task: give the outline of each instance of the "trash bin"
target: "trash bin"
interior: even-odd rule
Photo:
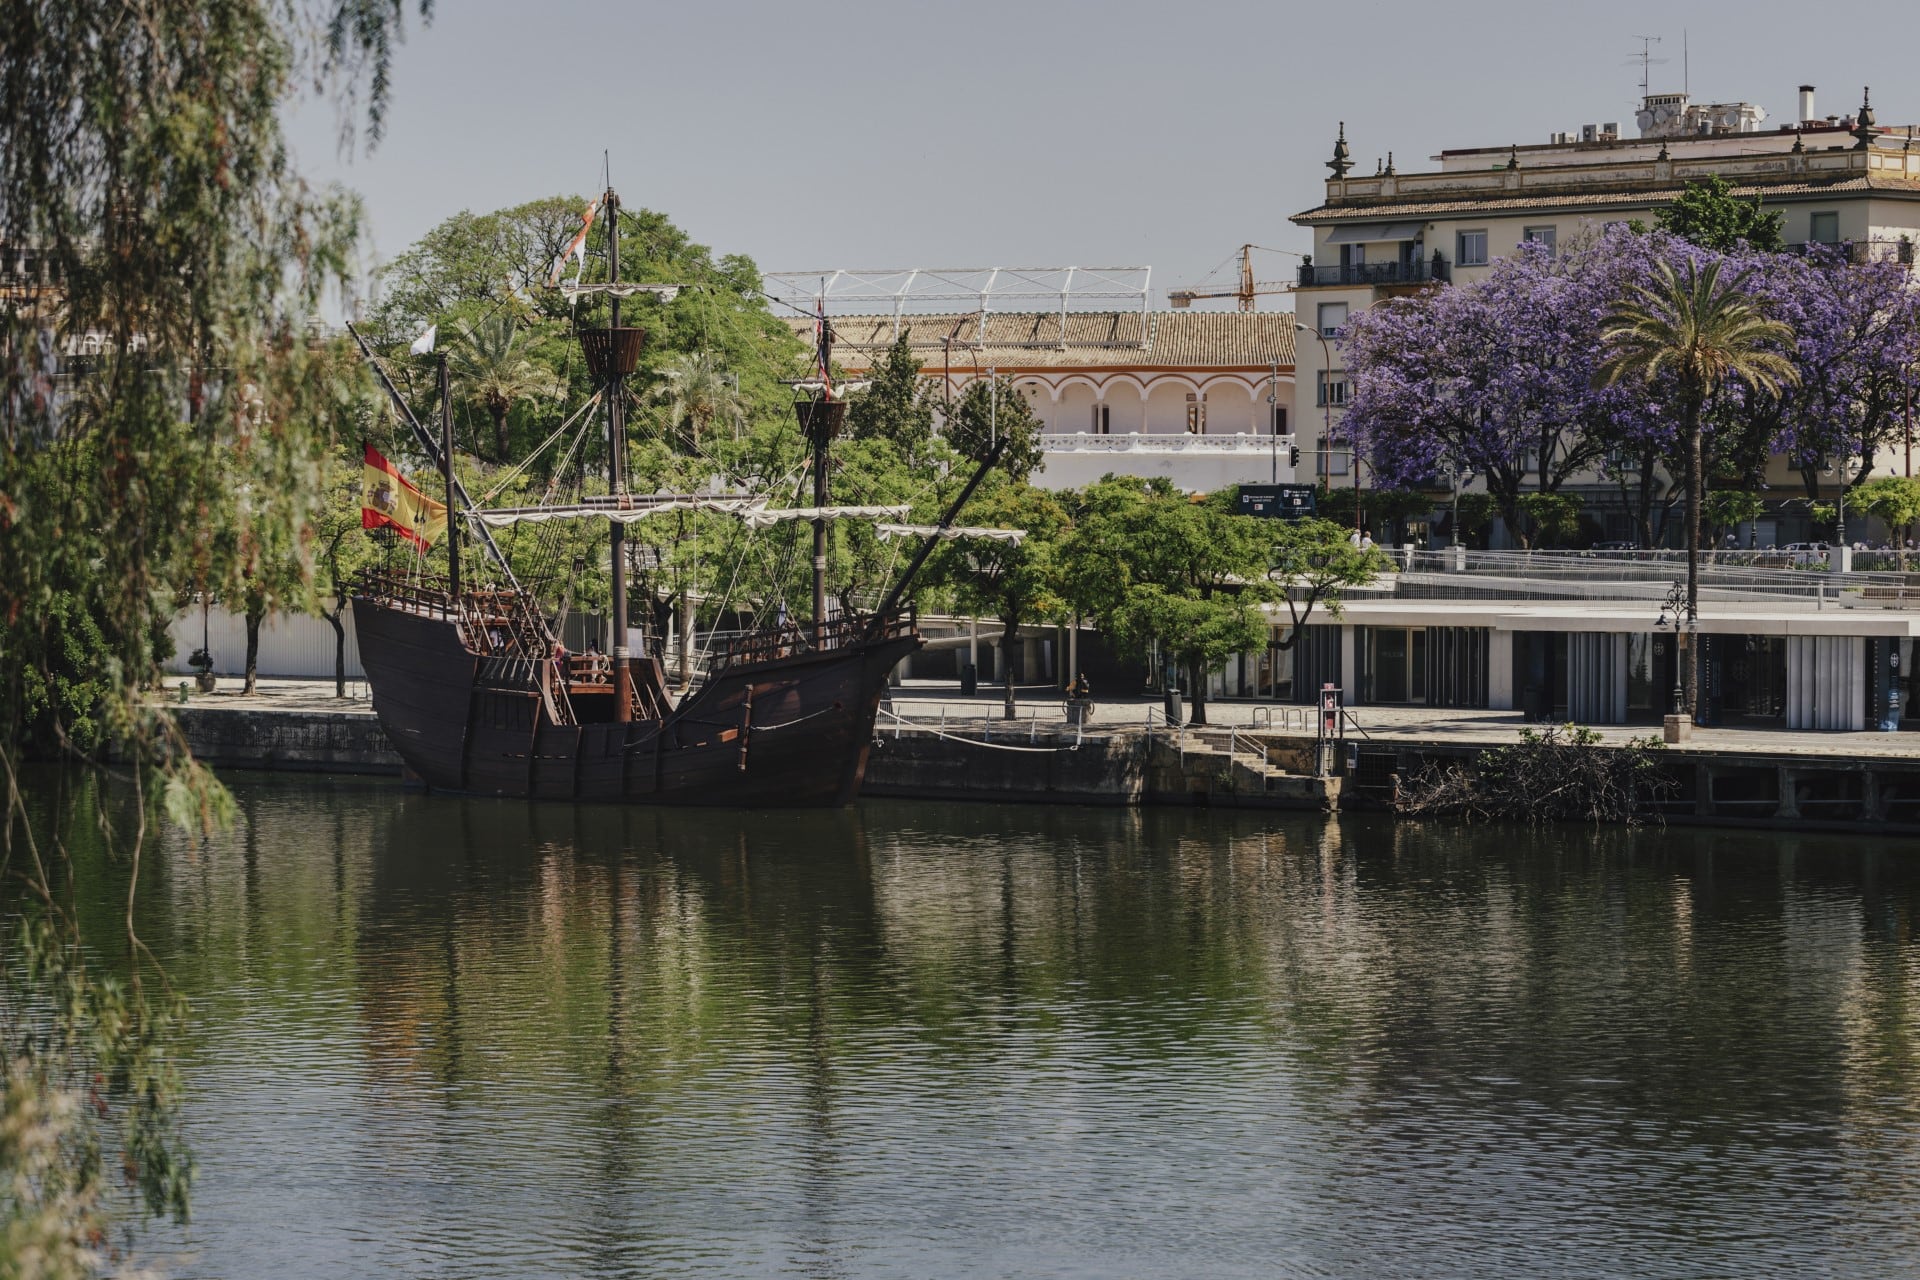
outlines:
[[[977,693],[978,687],[977,667],[972,664],[963,663],[960,668],[960,674],[961,692],[963,696],[972,696]]]
[[[1093,705],[1092,700],[1072,698],[1066,701],[1066,717],[1068,726],[1085,726],[1090,722]]]

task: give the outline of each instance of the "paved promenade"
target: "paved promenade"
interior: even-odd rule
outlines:
[[[1510,743],[1525,723],[1518,712],[1361,706],[1350,713],[1362,739],[1430,744],[1495,745]],[[1920,733],[1833,733],[1771,729],[1719,728],[1695,730],[1692,750],[1789,754],[1831,758],[1920,758]],[[191,693],[187,706],[216,710],[372,716],[366,683],[349,681],[347,699],[335,698],[332,680],[263,679],[255,696],[243,696],[239,679],[222,679],[215,694]],[[895,715],[911,725],[988,725],[997,733],[1007,726],[1001,717],[1002,691],[993,688],[970,698],[959,695],[950,681],[910,680],[895,688],[879,719],[880,732],[893,727]],[[1228,701],[1207,703],[1209,727],[1311,733],[1311,708]],[[1161,726],[1159,697],[1098,698],[1088,730],[1101,732]],[[1059,729],[1065,722],[1064,701],[1050,685],[1016,689],[1018,728]],[[1612,743],[1659,733],[1658,726],[1600,727],[1601,738]],[[179,678],[169,680],[167,701],[174,702]]]

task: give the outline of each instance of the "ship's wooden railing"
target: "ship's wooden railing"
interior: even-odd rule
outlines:
[[[826,652],[847,648],[871,640],[882,640],[913,634],[915,624],[911,615],[897,614],[881,626],[875,627],[869,618],[857,615],[829,621],[820,628],[817,641],[812,627],[790,622],[752,632],[733,640],[713,653],[708,664],[708,672],[718,672],[735,666],[756,664],[813,652]]]
[[[402,573],[378,568],[362,570],[356,577],[356,592],[410,612],[458,620],[464,644],[483,659],[480,684],[504,687],[535,689],[544,694],[556,723],[569,724],[576,722],[563,672],[557,668],[545,619],[529,594],[508,589],[485,587],[463,591],[456,607],[446,578],[428,574]]]
[[[446,618],[452,617],[450,590],[444,577],[371,568],[359,571],[354,578],[355,593],[367,596],[408,611]]]

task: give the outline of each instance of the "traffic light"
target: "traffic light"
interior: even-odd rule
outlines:
[[[1297,468],[1300,462],[1301,452],[1297,446],[1290,447],[1290,465]]]

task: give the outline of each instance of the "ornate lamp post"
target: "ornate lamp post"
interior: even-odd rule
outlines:
[[[1686,715],[1685,699],[1686,695],[1682,682],[1686,656],[1697,635],[1697,613],[1688,603],[1685,582],[1676,581],[1667,595],[1656,623],[1657,631],[1671,628],[1674,637],[1673,686],[1671,691],[1669,715],[1675,717]],[[1683,625],[1686,631],[1684,641],[1682,630]]]

